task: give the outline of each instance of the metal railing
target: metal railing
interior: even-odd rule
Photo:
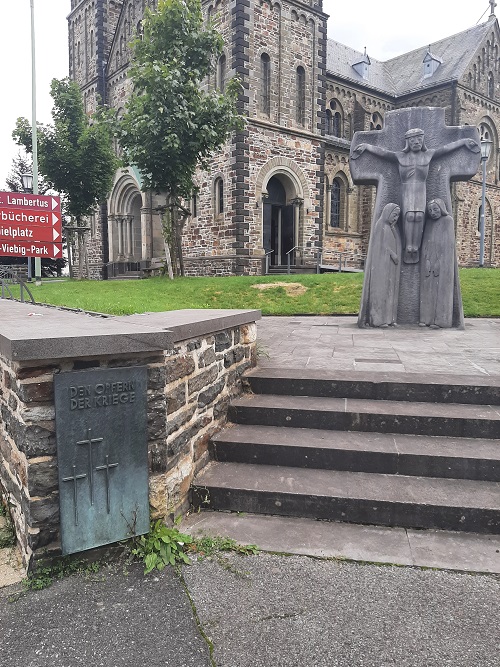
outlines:
[[[0,267],[0,280],[1,298],[3,299],[14,300],[22,302],[29,301],[34,304],[35,300],[30,290],[21,275],[4,267]],[[14,285],[19,285],[19,298],[15,297],[11,288]]]
[[[269,273],[270,259],[270,255],[275,252],[273,251],[275,250],[270,250],[265,253],[265,275],[268,275]]]
[[[323,251],[318,251],[317,258],[317,273],[320,273],[321,269],[326,269],[331,266],[331,270],[336,270],[340,272],[346,271],[348,266],[348,262],[359,263],[360,268],[363,268],[366,257],[365,255],[359,255],[350,251],[345,251],[333,250],[329,253],[334,257],[332,265],[323,264]],[[337,263],[337,268],[333,268]],[[337,256],[338,258],[338,265],[337,262]]]
[[[299,249],[299,246],[295,246],[285,253],[287,257],[287,274],[290,274],[291,272],[291,253]]]

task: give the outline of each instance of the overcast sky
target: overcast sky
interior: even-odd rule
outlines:
[[[324,11],[330,15],[328,33],[330,37],[361,51],[366,46],[368,54],[375,59],[384,60],[464,30],[489,17],[490,7],[488,0],[420,0],[414,4],[400,0],[354,0],[348,3],[337,0],[324,0]],[[0,108],[0,188],[4,188],[4,182],[18,149],[10,137],[17,117],[24,116],[31,120],[31,79],[30,0],[18,0],[8,3],[4,0],[2,8],[3,35],[0,41],[0,67],[3,92]],[[49,91],[51,78],[62,78],[68,74],[67,37],[67,16],[70,10],[70,0],[35,0],[37,83],[37,117],[40,122],[50,122],[51,99]],[[500,17],[500,0],[497,15]]]

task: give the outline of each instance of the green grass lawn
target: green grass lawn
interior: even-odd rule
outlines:
[[[362,274],[342,274],[283,276],[211,278],[181,278],[170,282],[166,277],[132,281],[83,281],[47,282],[31,288],[35,301],[112,314],[127,314],[188,308],[256,308],[266,315],[329,314],[352,314],[358,312],[363,278]],[[465,315],[470,317],[489,316],[500,316],[500,269],[462,269],[460,273]],[[277,286],[264,287],[273,283],[282,283]]]

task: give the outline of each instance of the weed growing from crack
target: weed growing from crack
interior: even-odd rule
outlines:
[[[191,536],[180,533],[176,527],[169,528],[160,519],[151,523],[150,532],[134,539],[131,551],[132,555],[143,562],[145,566],[144,574],[148,574],[155,569],[161,571],[168,565],[174,566],[178,564],[190,564],[189,559],[185,552],[185,548],[189,546],[194,540]]]

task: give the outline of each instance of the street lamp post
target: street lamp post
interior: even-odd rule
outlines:
[[[31,16],[31,44],[32,78],[32,137],[33,173],[32,191],[34,195],[39,194],[38,187],[38,153],[36,115],[36,70],[35,47],[35,31],[34,8],[34,0],[30,0]],[[41,259],[35,256],[35,277],[37,286],[41,284]]]
[[[479,266],[484,267],[484,251],[485,229],[486,186],[486,164],[491,152],[493,141],[486,139],[481,139],[481,152],[482,174],[482,199],[480,221],[480,249]]]

